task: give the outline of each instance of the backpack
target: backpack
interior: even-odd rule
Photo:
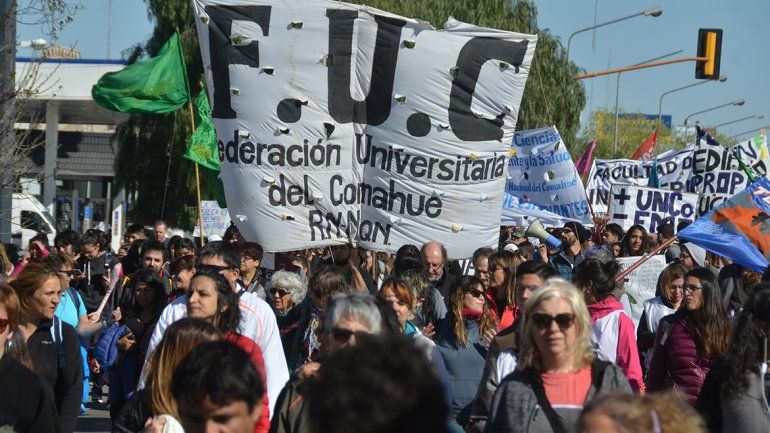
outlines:
[[[65,353],[63,348],[63,344],[62,321],[58,316],[54,316],[52,324],[50,330],[52,337],[53,342],[56,348],[57,356],[57,369],[59,370],[63,369],[66,365],[66,360]]]
[[[99,363],[101,369],[104,370],[109,368],[115,364],[119,352],[116,344],[119,339],[128,332],[127,328],[114,322],[111,326],[102,332],[93,349],[93,356]]]

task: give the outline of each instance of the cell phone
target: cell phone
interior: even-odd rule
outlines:
[[[84,277],[84,276],[83,272],[79,269],[73,269],[68,272],[68,275],[76,279]]]

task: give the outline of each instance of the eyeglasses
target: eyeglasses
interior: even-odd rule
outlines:
[[[7,319],[0,319],[0,333],[5,332],[6,328],[7,329],[9,322],[9,320]]]
[[[282,297],[283,297],[291,293],[287,290],[283,289],[278,289],[274,287],[273,287],[269,289],[270,294],[274,296],[277,292],[281,298]]]
[[[470,294],[472,296],[476,298],[483,298],[484,294],[484,292],[475,289],[471,289],[471,290],[466,291],[466,294]]]
[[[574,321],[576,315],[569,313],[562,313],[555,316],[553,316],[546,314],[533,314],[531,317],[532,322],[538,329],[546,329],[551,327],[552,322],[555,322],[562,331],[570,327]]]
[[[357,339],[363,336],[369,335],[365,332],[357,332],[342,328],[336,328],[336,327],[331,330],[331,335],[334,340],[339,344],[345,344],[350,340],[352,336],[356,336]]]
[[[684,287],[683,285],[683,290],[690,293],[694,292],[703,288],[703,286],[701,285],[685,285]]]
[[[249,256],[242,256],[241,258],[241,262],[244,262],[249,260],[253,260],[253,258]]]

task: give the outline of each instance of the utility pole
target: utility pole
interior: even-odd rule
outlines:
[[[6,162],[0,173],[0,242],[8,244],[11,240],[11,215],[13,188],[13,174],[11,164],[15,140],[15,120],[17,111],[15,93],[16,22],[17,0],[0,0],[0,19],[2,19],[2,29],[0,33],[0,96],[1,100],[0,105],[0,153]]]

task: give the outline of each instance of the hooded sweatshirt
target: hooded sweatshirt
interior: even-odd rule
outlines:
[[[634,392],[643,392],[644,388],[643,376],[637,346],[635,334],[635,326],[632,320],[623,310],[622,304],[611,296],[588,306],[592,327],[592,331],[590,340],[594,350],[600,359],[614,363],[619,366],[627,378]]]

